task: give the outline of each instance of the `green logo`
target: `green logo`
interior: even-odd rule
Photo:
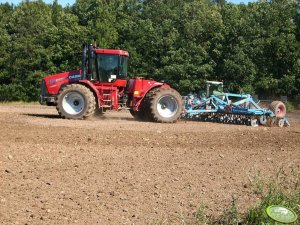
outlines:
[[[267,207],[266,212],[269,217],[278,222],[285,223],[292,223],[296,221],[297,220],[297,216],[295,212],[292,210],[288,208],[281,206],[272,205],[272,206]]]

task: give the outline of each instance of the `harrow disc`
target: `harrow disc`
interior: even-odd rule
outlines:
[[[259,119],[259,124],[264,126],[267,125],[267,117],[265,116],[260,116]]]
[[[286,124],[285,123],[284,119],[278,119],[277,121],[277,125],[278,127],[282,127]]]
[[[267,126],[272,127],[276,124],[276,119],[274,118],[267,118]]]
[[[257,119],[252,119],[251,118],[250,123],[252,127],[257,127],[258,126],[258,122]]]

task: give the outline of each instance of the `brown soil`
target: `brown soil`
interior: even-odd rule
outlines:
[[[289,113],[291,127],[283,128],[254,127],[198,122],[190,122],[180,121],[175,124],[161,124],[135,121],[128,112],[109,113],[102,117],[97,117],[83,121],[65,120],[58,117],[55,108],[31,105],[0,105],[0,124],[1,128],[0,143],[0,224],[59,224],[63,225],[72,224],[182,224],[182,219],[188,224],[195,224],[194,214],[201,203],[205,204],[208,215],[218,216],[235,195],[240,210],[244,211],[259,200],[259,196],[254,193],[253,178],[259,171],[265,179],[275,177],[281,167],[285,174],[293,169],[298,175],[300,170],[300,112]]]

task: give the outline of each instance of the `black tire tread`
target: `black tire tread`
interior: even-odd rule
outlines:
[[[76,120],[85,119],[91,116],[95,113],[96,107],[96,102],[95,97],[91,90],[85,86],[80,84],[72,84],[66,86],[60,90],[56,98],[56,108],[58,112],[58,113],[62,118],[71,119],[78,119]],[[77,115],[70,115],[66,113],[63,109],[61,102],[63,98],[64,95],[71,91],[77,91],[81,93],[84,97],[85,98],[87,103],[87,107],[83,114],[79,116]]]
[[[153,95],[155,95],[155,94],[159,88],[155,88],[151,90],[150,90],[146,95],[142,101],[138,111],[135,112],[131,111],[131,113],[134,117],[136,119],[140,121],[149,122],[153,121],[153,119],[150,112],[150,107],[151,103],[150,101]]]
[[[181,95],[175,90],[171,88],[157,88],[149,92],[149,99],[148,103],[149,105],[149,109],[150,117],[151,121],[162,123],[172,123],[177,122],[177,121],[181,115],[183,110],[183,107],[184,103],[183,103]],[[176,114],[172,117],[167,119],[162,118],[161,116],[157,114],[156,109],[157,105],[156,104],[156,98],[160,95],[171,95],[178,100],[178,110]]]

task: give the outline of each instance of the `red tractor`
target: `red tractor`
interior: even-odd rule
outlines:
[[[112,110],[129,109],[131,114],[139,120],[169,123],[177,121],[181,114],[183,109],[183,103],[181,95],[175,90],[168,85],[164,83],[137,77],[132,79],[127,79],[128,58],[129,56],[128,52],[121,50],[101,49],[97,49],[90,45],[84,45],[82,55],[82,70],[66,72],[48,76],[43,78],[40,99],[40,103],[50,106],[56,106],[59,115],[68,119],[83,119],[92,115],[97,111],[103,112],[107,110]]]

